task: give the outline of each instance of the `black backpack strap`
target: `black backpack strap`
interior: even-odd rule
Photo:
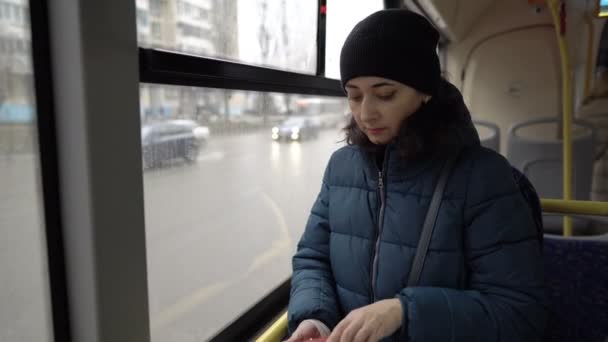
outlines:
[[[417,286],[419,281],[434,228],[446,184],[455,163],[460,153],[453,153],[444,164],[441,169],[439,177],[434,189],[430,204],[425,219],[413,262],[409,276],[407,285],[408,287]]]

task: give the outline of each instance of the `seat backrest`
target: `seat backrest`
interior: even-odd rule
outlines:
[[[549,313],[545,333],[545,341],[559,342],[564,341],[591,341],[604,342],[608,335],[608,241],[605,237],[589,238],[563,237],[546,234],[544,238],[544,260],[546,291]]]
[[[562,160],[561,159],[537,159],[524,162],[521,166],[521,171],[530,178],[537,190],[545,198],[563,198],[562,188],[555,185],[558,184],[562,184],[563,178]],[[573,192],[576,193],[576,191],[573,187]],[[577,183],[572,185],[576,187]]]
[[[563,187],[562,176],[562,158],[563,152],[562,141],[557,139],[544,139],[522,136],[517,134],[520,129],[540,124],[552,123],[557,125],[560,120],[556,118],[544,118],[520,122],[511,127],[508,134],[508,140],[507,157],[511,164],[523,172],[530,180],[537,190],[541,198],[562,198]],[[588,200],[590,197],[595,145],[595,131],[592,125],[583,121],[575,121],[574,125],[578,129],[583,128],[583,133],[573,137],[572,153],[573,157],[573,198],[580,200]]]
[[[500,131],[499,127],[495,124],[487,121],[477,120],[472,120],[479,135],[481,145],[485,147],[493,150],[500,153]]]

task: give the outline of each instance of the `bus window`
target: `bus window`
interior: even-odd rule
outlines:
[[[343,116],[343,98],[315,97],[298,95],[141,84],[140,100],[142,111],[142,139],[145,211],[147,244],[150,317],[152,341],[204,341],[214,335],[291,275],[291,258],[302,233],[312,205],[320,188],[322,174],[331,152],[341,146],[339,125],[323,129],[318,110],[326,108]],[[177,125],[189,131],[155,136],[155,132],[172,131]],[[295,111],[299,104],[318,104],[300,112]]]
[[[317,1],[239,0],[222,1],[216,0],[176,0],[172,1],[150,0],[137,0],[137,26],[139,45],[143,47],[166,49],[201,56],[223,58],[253,64],[312,74],[316,72]]]
[[[331,78],[340,79],[339,60],[341,48],[348,34],[353,29],[354,25],[368,15],[382,9],[384,5],[382,0],[353,1],[345,0],[327,0],[327,7],[326,36],[326,58],[325,56],[326,71],[325,76]]]
[[[0,341],[52,341],[49,286],[48,280],[46,242],[44,231],[40,168],[38,163],[39,155],[37,144],[37,134],[35,96],[32,88],[33,80],[33,72],[30,48],[29,2],[25,0],[0,1],[0,35],[0,280]]]

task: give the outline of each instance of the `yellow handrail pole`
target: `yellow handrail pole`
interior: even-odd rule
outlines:
[[[256,342],[278,342],[287,334],[288,315],[286,311],[280,318],[275,321],[260,337],[256,339]]]
[[[561,1],[557,0],[549,0],[548,3],[552,16],[561,57],[562,88],[563,132],[563,194],[564,200],[572,200],[572,136],[571,132],[572,116],[572,87],[570,73],[570,64],[567,43],[564,36],[561,33],[560,7]],[[564,229],[563,234],[566,236],[572,236],[572,218],[568,216],[564,216]]]
[[[586,68],[585,73],[584,96],[583,98],[585,99],[589,98],[591,90],[591,82],[593,71],[594,44],[595,40],[594,35],[595,31],[594,26],[594,17],[590,15],[586,15],[585,17],[588,29],[588,34],[587,57]]]
[[[549,199],[541,199],[541,204],[543,212],[564,214],[585,215],[604,216],[608,216],[608,202],[588,201],[567,200]]]

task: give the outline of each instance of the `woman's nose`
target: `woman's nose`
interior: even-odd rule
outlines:
[[[365,98],[362,102],[361,107],[361,117],[362,121],[364,121],[368,122],[377,120],[378,116],[379,116],[377,110],[376,106],[374,105],[373,101],[366,99]]]

